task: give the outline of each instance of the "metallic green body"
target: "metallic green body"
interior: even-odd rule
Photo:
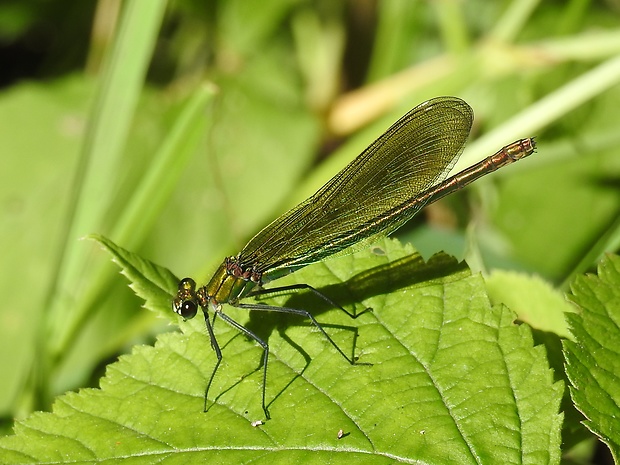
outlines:
[[[230,263],[235,263],[235,257],[229,257],[220,265],[207,285],[200,289],[199,296],[205,299],[218,309],[221,304],[235,304],[240,299],[246,296],[259,284],[251,279],[240,276],[231,269]],[[200,295],[203,292],[204,297]]]

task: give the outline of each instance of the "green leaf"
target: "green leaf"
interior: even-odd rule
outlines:
[[[523,321],[532,327],[535,344],[544,344],[550,366],[554,369],[556,378],[568,383],[564,368],[565,359],[562,349],[562,339],[572,339],[565,315],[575,311],[574,305],[558,290],[553,288],[538,276],[532,276],[521,273],[494,269],[486,279],[486,287],[492,304],[501,303],[506,305],[517,314],[519,321]],[[564,417],[562,437],[563,450],[568,450],[573,446],[592,436],[580,423],[582,416],[573,404],[569,392],[565,391],[563,395],[562,406]]]
[[[489,295],[493,303],[502,303],[506,305],[518,314],[520,320],[539,330],[551,332],[563,338],[570,338],[570,333],[565,320],[565,314],[573,311],[572,305],[565,300],[564,296],[547,282],[538,276],[532,276],[512,271],[494,270],[486,280]]]
[[[587,419],[583,423],[609,447],[616,464],[620,459],[620,366],[617,361],[620,349],[620,257],[609,255],[601,263],[598,269],[598,275],[579,276],[572,286],[571,299],[581,308],[581,312],[567,315],[575,341],[563,341],[566,360],[566,372],[571,383],[570,392],[576,406]]]
[[[170,317],[170,310],[171,294],[175,293],[179,280],[172,272],[118,246],[108,239],[98,234],[92,234],[86,237],[98,242],[112,254],[114,262],[121,268],[121,272],[131,282],[130,286],[139,297],[145,300],[145,307],[164,317]]]
[[[412,463],[559,463],[562,383],[555,383],[542,346],[534,347],[528,326],[514,324],[515,315],[503,306],[490,306],[482,278],[448,256],[440,253],[426,262],[415,252],[387,238],[369,250],[328,260],[305,268],[277,283],[309,282],[357,314],[367,305],[373,308],[352,321],[343,312],[329,308],[310,294],[279,295],[276,301],[311,310],[336,343],[368,365],[348,365],[318,331],[296,318],[226,307],[222,310],[270,343],[267,399],[272,419],[264,422],[261,404],[261,348],[226,325],[216,322],[215,329],[224,357],[210,393],[208,412],[203,412],[204,390],[216,361],[201,318],[180,326],[184,332],[160,335],[154,347],[136,346],[131,354],[110,365],[99,389],[87,389],[58,398],[51,413],[38,413],[15,425],[15,435],[0,439],[0,462],[33,463],[42,461],[90,463],[131,458],[135,464],[171,459],[179,463],[272,463]],[[170,312],[169,303],[176,286],[172,273],[98,236],[151,309]],[[263,425],[251,426],[255,420],[263,420]]]

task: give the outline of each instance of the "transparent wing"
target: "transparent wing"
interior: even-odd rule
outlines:
[[[320,260],[371,236],[382,233],[389,234],[415,215],[424,205],[414,201],[419,194],[445,179],[462,151],[470,131],[474,113],[467,103],[455,97],[440,97],[425,102],[414,108],[395,123],[354,160],[311,197],[278,218],[257,234],[245,247],[239,255],[239,261],[242,266],[252,265],[255,270],[265,273],[266,282],[269,274],[282,274],[282,270],[292,270]]]

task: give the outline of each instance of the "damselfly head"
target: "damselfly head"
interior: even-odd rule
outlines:
[[[173,299],[172,306],[174,311],[185,319],[192,319],[197,313],[199,305],[195,290],[196,290],[196,284],[194,280],[190,278],[185,278],[179,282],[177,296]]]

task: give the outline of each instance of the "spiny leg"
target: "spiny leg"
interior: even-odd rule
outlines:
[[[212,382],[219,367],[222,359],[222,355],[221,350],[218,343],[213,330],[212,325],[209,319],[208,312],[204,311],[203,310],[205,322],[209,335],[211,345],[216,354],[217,361],[208,382],[205,390],[204,399],[204,412],[207,412],[208,393],[210,389]],[[215,317],[217,314],[215,312],[213,321],[215,321]]]
[[[371,365],[368,363],[358,363],[353,359],[348,357],[333,340],[327,333],[314,317],[314,316],[305,310],[286,307],[282,307],[263,304],[252,304],[238,303],[234,306],[253,311],[264,311],[284,313],[292,314],[302,316],[308,318],[322,333],[332,345],[342,356],[348,362],[352,365]]]
[[[359,313],[352,313],[315,288],[305,283],[297,284],[277,287],[257,290],[250,293],[249,296],[255,297],[294,290],[309,290],[333,307],[337,308],[347,314],[350,318],[355,319],[361,315],[373,309],[368,307]]]
[[[242,333],[256,341],[263,349],[263,375],[262,398],[262,407],[267,420],[270,420],[270,415],[266,406],[266,391],[267,369],[269,350],[268,344],[251,331],[246,328],[222,312],[218,312],[218,316]]]
[[[266,404],[266,395],[267,369],[269,353],[269,348],[268,344],[251,331],[240,324],[219,310],[213,317],[213,322],[209,321],[208,313],[204,311],[205,321],[210,339],[211,345],[216,353],[217,361],[205,390],[205,404],[204,411],[207,411],[208,392],[222,359],[222,353],[214,334],[212,326],[218,316],[242,333],[254,340],[263,348],[263,375],[262,398],[262,407],[267,420],[271,419]],[[325,337],[350,365],[372,365],[369,363],[360,363],[351,358],[346,355],[327,333],[314,317],[312,314],[305,310],[286,307],[281,307],[262,304],[250,304],[236,303],[236,307],[250,310],[275,312],[293,314],[308,318],[322,333]],[[306,285],[293,285],[280,288],[275,288],[275,291],[281,291],[301,289],[310,289],[316,293],[329,303],[341,309],[353,318],[362,314],[354,315],[350,313],[310,286]],[[274,289],[266,290],[267,291],[274,291]],[[270,292],[263,292],[266,294]]]

